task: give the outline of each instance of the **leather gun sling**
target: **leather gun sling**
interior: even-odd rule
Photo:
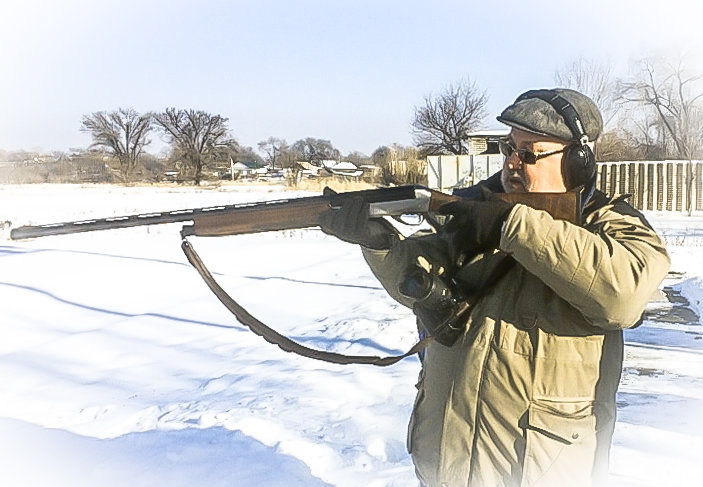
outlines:
[[[309,348],[294,341],[280,334],[253,316],[230,296],[215,280],[190,243],[184,238],[181,246],[188,260],[197,271],[210,289],[231,313],[243,324],[256,334],[285,351],[294,353],[309,358],[337,364],[368,364],[378,366],[388,366],[396,363],[404,358],[417,353],[423,349],[433,341],[432,337],[425,337],[406,353],[401,355],[384,357],[364,355],[356,356],[342,354]]]

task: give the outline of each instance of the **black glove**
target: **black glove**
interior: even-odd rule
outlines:
[[[502,226],[514,205],[500,200],[478,201],[465,199],[448,203],[440,207],[439,212],[444,215],[453,215],[444,228],[449,235],[454,247],[458,252],[473,255],[498,247],[501,236]]]
[[[394,232],[391,225],[381,219],[369,219],[369,204],[362,199],[349,197],[344,199],[338,209],[333,209],[323,214],[319,223],[322,231],[349,243],[358,244],[371,249],[381,250],[390,248],[391,236]]]

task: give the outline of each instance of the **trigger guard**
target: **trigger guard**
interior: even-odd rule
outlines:
[[[413,226],[418,226],[422,224],[427,218],[426,216],[420,213],[411,213],[413,214],[393,215],[391,216],[394,220],[404,225]],[[405,215],[413,215],[418,217],[418,221],[415,223],[402,220]]]

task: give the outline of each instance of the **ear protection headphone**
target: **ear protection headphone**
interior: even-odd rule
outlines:
[[[585,132],[583,124],[576,110],[563,96],[552,90],[534,90],[526,93],[518,99],[537,98],[549,103],[563,119],[573,136],[573,141],[564,152],[562,163],[562,175],[566,188],[570,190],[583,184],[588,188],[593,185],[596,172],[595,156],[588,145],[589,139]]]

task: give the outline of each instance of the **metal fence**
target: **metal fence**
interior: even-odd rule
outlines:
[[[667,161],[631,161],[598,163],[597,188],[609,195],[631,194],[630,203],[637,208],[644,210],[682,212],[687,213],[703,211],[703,161],[665,160]]]

